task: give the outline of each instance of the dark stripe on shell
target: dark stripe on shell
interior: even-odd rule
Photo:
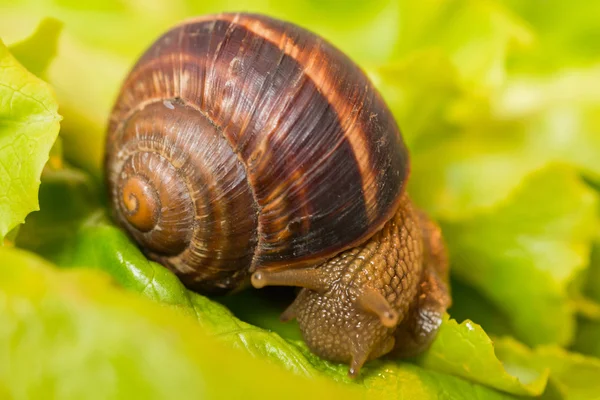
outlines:
[[[260,214],[258,218],[258,245],[253,263],[255,267],[299,264],[327,258],[367,239],[384,224],[395,211],[408,173],[408,156],[393,117],[362,71],[345,56],[326,42],[298,27],[268,18],[249,15],[223,14],[198,19],[179,26],[162,36],[142,57],[125,83],[111,119],[111,138],[116,141],[121,124],[141,102],[151,102],[161,98],[178,98],[195,106],[218,127],[244,165]]]

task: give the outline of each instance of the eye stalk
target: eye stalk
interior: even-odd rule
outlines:
[[[404,195],[399,210],[383,228],[364,244],[339,254],[320,265],[303,268],[281,269],[260,269],[252,274],[251,283],[256,289],[268,286],[295,286],[303,288],[293,303],[285,310],[280,319],[286,321],[296,318],[304,339],[313,352],[328,360],[349,363],[349,377],[356,377],[366,361],[395,351],[399,354],[418,354],[433,340],[450,300],[447,294],[445,250],[437,227],[412,206],[408,196]]]
[[[112,112],[107,136],[106,167],[107,185],[116,222],[137,242],[147,257],[173,270],[188,288],[207,294],[224,293],[244,287],[250,281],[256,288],[275,285],[303,287],[294,303],[282,315],[283,321],[296,317],[309,349],[328,360],[349,363],[349,374],[355,378],[366,361],[389,353],[401,356],[422,351],[433,338],[448,304],[446,256],[439,231],[414,209],[404,191],[410,170],[408,152],[391,110],[360,67],[321,37],[292,24],[256,14],[223,14],[202,16],[187,21],[164,33],[140,58],[124,82]]]

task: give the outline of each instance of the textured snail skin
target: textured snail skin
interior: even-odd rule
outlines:
[[[278,284],[306,287],[284,317],[297,315],[306,341],[315,352],[327,358],[351,363],[355,375],[364,361],[394,350],[400,354],[423,347],[435,332],[441,314],[449,303],[444,275],[445,265],[441,240],[432,240],[440,232],[414,210],[404,192],[409,169],[408,154],[393,116],[366,76],[348,57],[321,38],[297,26],[263,16],[247,14],[221,14],[195,18],[169,30],[144,53],[125,80],[110,118],[106,149],[106,176],[115,219],[140,245],[146,255],[173,270],[188,287],[204,293],[224,293],[241,288],[251,280],[255,287]],[[340,279],[354,273],[359,277],[342,284]],[[327,323],[331,331],[323,332],[320,323]],[[340,315],[321,320],[326,312]]]
[[[304,287],[290,307],[282,315],[282,320],[297,319],[306,343],[315,353],[329,360],[350,363],[350,376],[356,376],[364,362],[386,354],[393,350],[397,356],[414,356],[429,345],[441,323],[443,314],[450,303],[447,286],[448,272],[445,250],[438,227],[423,214],[414,209],[409,199],[405,194],[396,214],[384,227],[365,243],[342,253],[315,268],[303,270],[304,276],[281,273],[258,272],[253,275],[253,283],[260,287],[266,284],[299,286]]]

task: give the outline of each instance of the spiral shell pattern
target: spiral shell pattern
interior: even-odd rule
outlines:
[[[286,268],[319,262],[367,240],[389,220],[398,207],[408,173],[408,154],[393,116],[366,76],[352,61],[326,41],[297,26],[263,16],[248,14],[221,14],[195,18],[169,30],[146,51],[125,80],[111,116],[107,138],[106,175],[115,217],[150,257],[173,269],[188,286],[205,292],[224,291],[238,287],[257,268]]]

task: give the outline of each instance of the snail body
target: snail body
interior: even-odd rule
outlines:
[[[309,348],[327,359],[351,363],[351,375],[356,375],[365,361],[393,351],[402,354],[426,345],[434,333],[449,302],[446,285],[447,268],[439,229],[412,206],[404,191],[408,175],[408,153],[391,112],[363,72],[348,57],[321,38],[297,26],[263,16],[248,14],[219,14],[189,20],[165,33],[144,53],[125,80],[109,121],[106,150],[106,177],[116,221],[137,241],[147,256],[173,270],[188,287],[203,293],[223,293],[241,288],[250,281],[254,286],[285,285],[305,288],[281,318],[297,317]]]

